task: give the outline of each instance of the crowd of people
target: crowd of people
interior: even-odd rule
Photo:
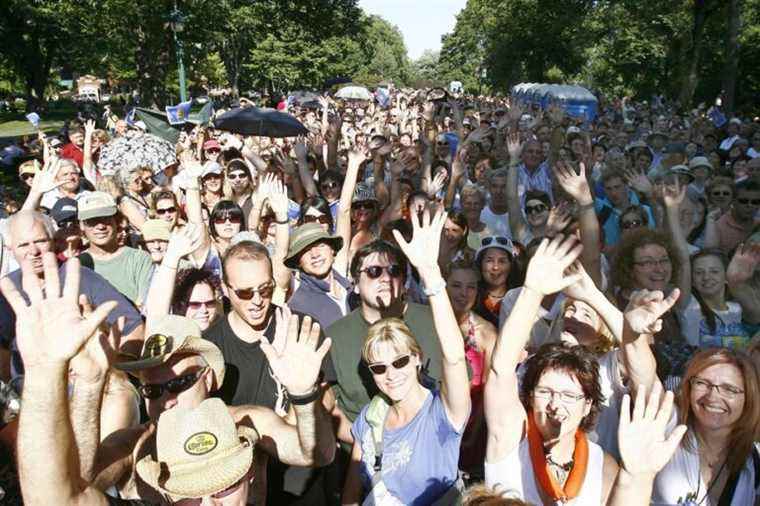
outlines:
[[[722,123],[702,109],[679,111],[665,101],[602,100],[596,119],[573,118],[557,103],[544,110],[511,98],[455,95],[435,90],[393,89],[386,104],[322,96],[308,107],[285,99],[279,107],[301,121],[308,135],[271,139],[187,124],[176,144],[176,160],[160,168],[130,165],[107,171],[98,164],[102,148],[120,137],[144,137],[144,126],[117,118],[73,124],[62,136],[43,135],[26,145],[18,171],[24,202],[4,202],[0,291],[0,504],[363,505],[759,505],[760,337],[760,123],[736,117]]]

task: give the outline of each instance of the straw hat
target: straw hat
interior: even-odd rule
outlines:
[[[149,454],[136,463],[136,471],[142,480],[158,491],[180,498],[202,498],[224,490],[236,484],[250,471],[253,461],[254,445],[259,436],[253,428],[242,426],[237,427],[227,407],[220,398],[205,399],[196,409],[175,407],[163,413],[159,418],[156,437],[156,458]]]
[[[296,228],[293,233],[290,240],[287,256],[283,263],[288,267],[294,269],[298,269],[298,258],[303,251],[314,243],[321,241],[327,242],[333,249],[337,253],[342,248],[343,240],[341,237],[329,235],[319,223],[306,223]]]
[[[150,322],[146,331],[147,338],[144,343],[140,356],[137,360],[122,362],[114,364],[115,368],[132,373],[155,367],[167,362],[174,353],[183,353],[200,355],[214,372],[215,380],[215,388],[221,387],[225,374],[225,367],[223,355],[215,344],[201,337],[201,330],[197,323],[186,317],[175,315],[166,315],[156,321]]]

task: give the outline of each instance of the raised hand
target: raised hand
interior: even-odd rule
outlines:
[[[64,181],[58,181],[57,176],[61,167],[61,159],[57,158],[55,159],[51,159],[50,163],[45,164],[43,168],[35,174],[32,183],[31,191],[43,194],[59,187],[66,182]]]
[[[266,355],[271,371],[291,395],[304,395],[312,392],[318,380],[323,360],[329,349],[331,344],[330,338],[326,338],[318,348],[320,326],[308,316],[304,316],[299,329],[299,316],[283,313],[283,308],[278,308],[276,313],[277,331],[271,344],[265,339],[261,339],[261,350]],[[283,326],[288,332],[282,331]]]
[[[586,271],[581,262],[576,260],[574,263],[567,268],[566,273],[573,275],[578,275],[576,282],[566,287],[562,292],[567,296],[577,300],[586,301],[590,300],[592,296],[598,289],[594,282]]]
[[[28,303],[10,279],[6,277],[0,280],[0,289],[16,314],[16,336],[18,347],[27,370],[30,371],[37,367],[66,367],[67,363],[74,357],[117,304],[114,300],[100,305],[89,315],[83,317],[78,302],[79,297],[80,265],[79,260],[75,258],[66,261],[66,283],[61,288],[56,257],[53,253],[44,253],[43,258],[43,280],[38,279],[31,262],[25,260],[21,262],[22,274],[22,286],[29,299]]]
[[[726,272],[726,276],[727,280],[730,284],[735,285],[746,283],[752,279],[755,271],[760,265],[760,244],[756,243],[744,243],[737,248],[730,262]]]
[[[203,243],[202,226],[193,223],[189,223],[183,227],[176,229],[171,234],[164,257],[166,262],[172,267],[178,265],[181,258],[188,256],[199,248]]]
[[[568,205],[566,201],[562,201],[557,205],[551,208],[547,221],[546,228],[546,236],[550,238],[555,236],[563,231],[569,225],[572,220],[572,216]]]
[[[651,181],[644,172],[633,169],[624,169],[624,175],[628,185],[638,192],[646,195],[652,194],[654,188]]]
[[[566,236],[558,235],[551,240],[544,239],[537,249],[528,266],[524,286],[544,296],[558,292],[580,280],[580,274],[570,274],[566,272],[569,266],[575,262],[582,250],[582,246],[574,235]]]
[[[287,189],[280,179],[275,178],[271,183],[268,199],[269,206],[275,214],[278,221],[283,221],[287,219],[288,203]]]
[[[522,152],[523,147],[523,143],[521,141],[519,132],[516,130],[510,131],[507,135],[507,148],[510,158],[510,160],[515,161],[519,160]]]
[[[621,405],[618,432],[619,449],[623,467],[629,474],[654,476],[669,462],[687,429],[686,425],[677,425],[668,437],[665,432],[673,410],[673,392],[666,392],[661,403],[662,386],[656,381],[648,400],[645,397],[646,388],[642,386],[638,389],[633,411],[630,408],[630,395],[624,395]]]
[[[431,274],[440,271],[437,260],[441,237],[441,233],[447,217],[446,211],[440,210],[432,217],[426,209],[423,213],[421,225],[417,219],[412,219],[413,235],[411,242],[407,242],[398,230],[393,231],[394,238],[412,265],[416,268],[422,277],[427,274]]]
[[[182,153],[189,153],[189,156],[181,156],[180,160],[183,170],[187,172],[187,176],[193,181],[198,180],[201,176],[204,169],[204,165],[194,157],[191,151],[188,150]]]
[[[559,183],[564,190],[576,200],[579,204],[584,205],[591,203],[593,200],[586,175],[584,165],[580,163],[579,170],[577,174],[574,169],[562,161],[558,161],[555,165],[555,175]]]
[[[518,101],[514,102],[516,103],[511,104],[508,110],[507,115],[512,123],[517,123],[525,112],[524,106]]]
[[[678,209],[680,207],[684,200],[686,192],[686,185],[682,186],[677,178],[673,184],[666,184],[663,188],[663,200],[666,208]]]
[[[564,119],[565,113],[561,106],[557,104],[550,104],[547,108],[547,113],[549,118],[553,125],[560,125]]]
[[[111,326],[104,322],[98,327],[96,333],[69,363],[69,381],[82,381],[86,383],[93,383],[104,380],[110,366],[115,362],[121,342],[125,323],[125,317],[121,316]],[[86,296],[82,294],[79,299],[83,317],[89,317],[92,313],[93,309]]]
[[[85,134],[85,138],[92,138],[92,136],[96,128],[95,121],[93,120],[87,120],[84,125]]]
[[[662,322],[661,318],[678,300],[680,293],[679,289],[674,289],[668,297],[664,296],[663,292],[659,291],[639,290],[632,293],[629,303],[624,312],[624,319],[625,323],[634,333],[641,334],[654,334],[658,332],[662,329]]]
[[[429,183],[428,192],[429,195],[434,196],[444,187],[446,180],[448,176],[446,169],[440,169],[436,174],[432,181]]]
[[[298,160],[306,160],[308,155],[308,149],[305,142],[304,138],[301,136],[297,138],[297,139],[293,147],[294,152]]]
[[[451,168],[452,170],[452,181],[459,181],[466,172],[466,159],[467,155],[466,148],[467,147],[461,146],[458,150],[453,159]]]

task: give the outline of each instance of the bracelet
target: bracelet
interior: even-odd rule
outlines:
[[[285,220],[280,221],[275,219],[275,220],[272,221],[276,224],[284,225],[282,224],[289,224],[289,222],[288,218],[283,219]]]
[[[595,206],[594,202],[593,202],[579,206],[578,211],[579,213],[582,212],[595,208]]]
[[[423,286],[423,292],[427,297],[431,297],[438,294],[443,291],[447,287],[446,282],[442,277],[438,283],[431,287]]]
[[[321,397],[321,390],[318,385],[314,385],[313,389],[311,392],[301,395],[296,395],[288,393],[288,399],[292,405],[307,405],[317,400]]]

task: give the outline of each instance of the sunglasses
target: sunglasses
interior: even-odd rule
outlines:
[[[326,224],[324,225],[330,224],[330,217],[327,215],[322,215],[318,216],[312,215],[305,215],[302,221],[304,224],[317,222],[321,224]]]
[[[34,176],[35,174],[30,173],[27,173],[20,175],[20,179],[24,181],[34,178]]]
[[[110,225],[112,221],[112,215],[107,217],[97,217],[83,220],[84,225],[87,227],[94,227],[100,224]]]
[[[448,142],[438,142],[437,145],[439,147],[448,147]]]
[[[643,225],[642,221],[638,220],[633,220],[631,221],[627,221],[621,222],[621,228],[625,230],[631,229],[632,228],[639,227]]]
[[[739,198],[738,197],[737,202],[743,205],[745,205],[760,206],[760,199]]]
[[[715,192],[711,192],[711,196],[716,197],[729,197],[733,194],[729,191],[725,191],[723,192],[717,191],[713,191]]]
[[[156,210],[156,214],[160,216],[162,215],[175,213],[178,209],[174,206],[166,208],[159,209],[158,207]]]
[[[218,154],[222,151],[220,149],[212,148],[214,149],[208,149],[204,151],[208,154]]]
[[[229,173],[227,176],[228,179],[231,180],[245,179],[249,176],[243,172],[236,172],[232,173]]]
[[[401,369],[405,367],[409,364],[411,359],[411,355],[407,354],[392,361],[390,365],[397,370]],[[388,364],[376,363],[368,364],[368,367],[373,375],[381,375],[385,374],[388,368]]]
[[[338,183],[334,181],[330,181],[332,182],[327,182],[320,185],[320,187],[324,190],[330,190],[335,189],[339,187]]]
[[[207,308],[212,308],[216,305],[216,300],[211,299],[204,301],[189,301],[187,305],[188,309],[198,310],[202,308],[202,307]]]
[[[373,210],[375,206],[373,202],[367,201],[362,201],[364,202],[359,202],[352,204],[352,209],[354,209]]]
[[[139,390],[141,394],[144,398],[152,400],[160,398],[165,391],[171,394],[178,394],[187,390],[194,385],[206,369],[204,368],[199,370],[170,380],[162,384],[146,384],[140,385]]]
[[[370,279],[376,279],[380,278],[385,271],[392,278],[400,278],[403,274],[401,267],[397,265],[390,265],[388,266],[370,266],[358,272],[365,272]]]
[[[526,206],[525,209],[526,214],[530,215],[534,214],[538,214],[542,213],[548,209],[546,205],[542,204],[539,204],[531,206]]]
[[[256,293],[263,299],[268,299],[272,297],[275,288],[274,283],[270,282],[258,288],[236,289],[232,289],[236,296],[238,298],[242,300],[251,300]]]
[[[242,223],[242,217],[238,215],[225,214],[227,215],[222,215],[218,216],[213,219],[213,223],[221,225],[228,221],[233,224],[238,224]]]

